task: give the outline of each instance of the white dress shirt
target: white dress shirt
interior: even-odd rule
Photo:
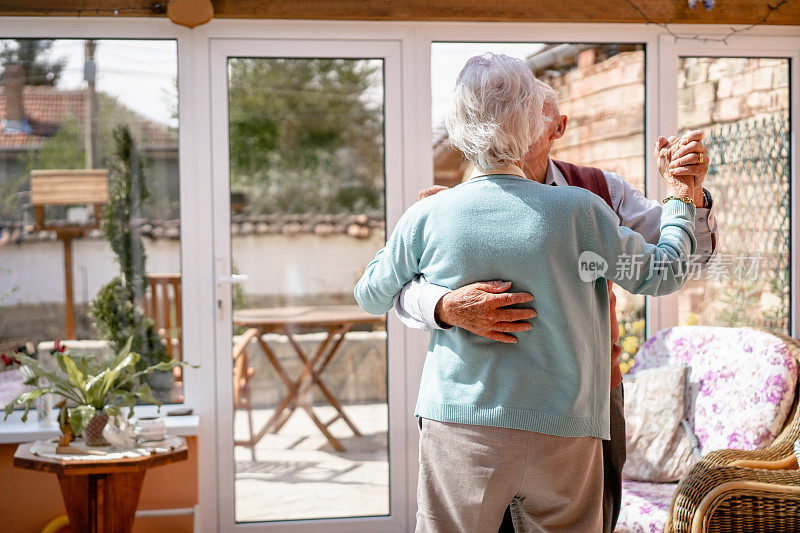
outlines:
[[[607,171],[602,171],[607,181],[613,210],[620,219],[620,224],[640,233],[648,243],[655,244],[659,241],[662,204],[655,200],[646,198],[643,194],[628,183],[618,174]],[[434,312],[438,302],[451,289],[429,283],[421,276],[417,276],[403,288],[394,300],[394,308],[397,315],[404,324],[410,328],[424,330],[442,329],[435,320]],[[696,208],[695,227],[696,250],[694,261],[705,265],[713,254],[716,245],[717,225],[712,210],[712,198],[709,192],[705,191],[708,204],[705,208]],[[545,184],[557,186],[569,185],[560,171],[550,159],[545,179]],[[471,178],[484,173],[475,169]]]

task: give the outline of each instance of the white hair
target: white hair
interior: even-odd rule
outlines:
[[[490,169],[521,160],[531,144],[543,133],[545,120],[542,113],[544,92],[527,66],[520,60],[505,55],[489,53],[469,59],[459,74],[446,118],[446,125],[451,145],[463,152],[466,158],[482,169]]]
[[[549,119],[555,118],[560,112],[560,108],[556,91],[548,84],[538,79],[537,78],[537,83],[543,94],[543,108],[542,112],[545,117]]]

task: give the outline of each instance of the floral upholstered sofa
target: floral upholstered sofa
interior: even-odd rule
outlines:
[[[630,372],[632,376],[644,370],[673,365],[689,365],[686,399],[686,417],[695,437],[695,450],[701,458],[678,483],[653,483],[624,480],[622,510],[616,531],[629,532],[691,531],[692,524],[714,520],[739,524],[734,530],[749,531],[800,531],[800,475],[794,462],[794,470],[778,469],[770,470],[747,468],[747,460],[773,461],[792,457],[792,445],[800,435],[800,424],[796,411],[796,397],[800,343],[796,339],[755,329],[699,326],[679,326],[660,331],[645,342],[637,354]],[[701,504],[711,490],[736,480],[749,480],[781,487],[791,485],[789,516],[795,512],[797,529],[789,523],[788,528],[752,528],[745,526],[746,520],[759,520],[755,511],[744,517],[721,516],[738,505]]]

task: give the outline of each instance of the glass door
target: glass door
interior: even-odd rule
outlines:
[[[399,84],[393,73],[398,72],[399,42],[221,40],[212,42],[212,116],[215,204],[214,215],[218,310],[217,345],[219,483],[221,530],[242,526],[303,530],[383,531],[405,529],[404,433],[405,429],[403,371],[392,358],[385,317],[366,314],[356,304],[352,292],[366,265],[384,244],[386,224],[401,214],[387,208],[401,179],[398,164],[390,164],[399,157]]]

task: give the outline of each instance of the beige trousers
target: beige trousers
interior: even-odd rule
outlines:
[[[602,528],[603,467],[601,440],[593,437],[566,438],[515,429],[439,422],[422,418],[420,429],[418,503],[416,533],[497,533],[509,501],[516,533],[562,531],[587,533],[600,532]]]

